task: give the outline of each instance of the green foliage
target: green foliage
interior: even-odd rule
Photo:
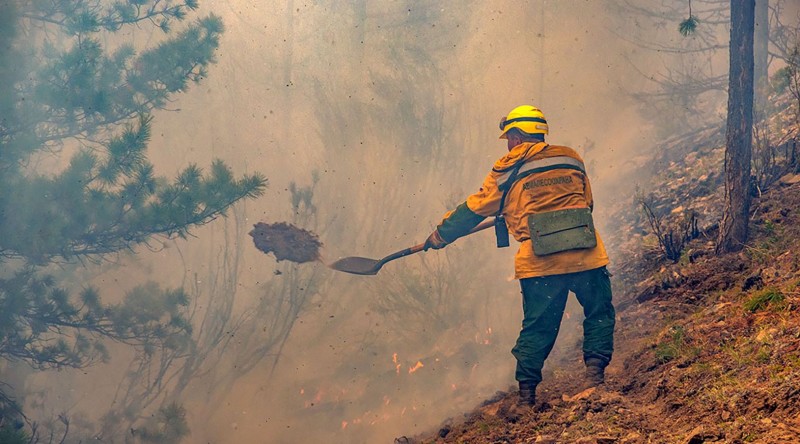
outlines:
[[[150,137],[150,117],[139,117],[138,126],[128,126],[122,134],[105,144],[108,155],[102,158],[90,150],[82,150],[72,157],[67,168],[53,176],[27,176],[20,174],[3,178],[4,183],[16,192],[0,197],[0,204],[5,210],[0,232],[0,255],[31,260],[37,263],[45,263],[57,257],[68,259],[75,256],[98,255],[123,250],[144,242],[153,235],[184,236],[192,226],[203,224],[213,219],[239,199],[261,195],[266,181],[257,174],[237,180],[224,163],[215,160],[207,176],[195,164],[185,168],[172,183],[154,176],[152,165],[146,160],[145,149]]]
[[[180,350],[188,346],[191,336],[191,326],[187,323],[183,313],[188,303],[188,298],[182,290],[162,290],[154,283],[148,283],[131,290],[119,305],[103,305],[95,288],[86,288],[76,296],[58,286],[52,276],[37,274],[31,266],[16,273],[8,279],[0,279],[0,356],[13,360],[22,360],[39,369],[66,367],[82,367],[97,361],[106,361],[109,357],[102,340],[108,338],[140,347],[145,353],[156,346]]]
[[[771,79],[771,86],[774,91],[778,94],[784,94],[789,87],[793,77],[795,73],[791,65],[787,65],[775,71]]]
[[[796,121],[800,121],[800,42],[796,42],[792,47],[786,58],[787,65],[776,71],[772,78],[772,87],[779,93],[783,93],[788,89],[794,99],[795,117]]]
[[[198,8],[197,0],[75,0],[71,1],[0,1],[0,359],[25,362],[37,369],[82,367],[110,359],[104,343],[109,339],[132,346],[143,363],[158,352],[180,355],[192,346],[192,328],[187,316],[189,297],[181,290],[160,289],[155,283],[146,283],[127,292],[116,305],[105,304],[96,288],[71,289],[47,271],[48,265],[102,260],[105,255],[132,250],[156,237],[186,236],[192,228],[221,217],[237,201],[262,195],[267,181],[260,173],[237,177],[220,159],[205,168],[189,164],[172,179],[157,176],[146,154],[151,142],[152,113],[205,77],[223,31],[221,18],[211,15],[189,22],[186,13]],[[159,435],[175,441],[187,433],[183,409],[166,409]],[[156,44],[145,46],[125,42],[124,28],[157,32]],[[0,374],[0,399],[7,399],[3,387]]]
[[[159,410],[157,417],[153,424],[138,430],[133,430],[133,435],[142,443],[165,444],[176,444],[180,442],[182,438],[188,436],[190,432],[186,418],[186,411],[184,407],[174,402]]]
[[[7,444],[28,444],[32,441],[30,437],[25,430],[20,429],[16,429],[11,425],[0,425],[0,443]]]
[[[780,309],[784,305],[785,295],[777,289],[770,287],[755,293],[745,301],[744,308],[748,311],[753,313],[764,309],[770,306]]]
[[[693,16],[689,16],[688,18],[683,21],[679,24],[679,31],[682,36],[687,37],[694,34],[696,30],[698,22],[697,18]]]
[[[214,55],[223,27],[220,19],[212,15],[199,20],[157,46],[138,53],[132,46],[123,44],[109,51],[102,44],[105,34],[100,30],[117,30],[122,26],[162,18],[169,22],[181,19],[187,6],[169,6],[153,0],[141,2],[132,17],[123,18],[126,14],[97,11],[101,5],[85,0],[77,2],[45,4],[41,2],[24,3],[20,11],[8,11],[10,17],[19,17],[10,29],[25,29],[26,33],[37,32],[36,20],[47,22],[47,31],[4,48],[0,57],[11,62],[5,77],[12,93],[0,97],[0,109],[6,110],[1,141],[5,148],[0,155],[0,169],[24,161],[34,152],[60,147],[71,137],[84,138],[109,131],[115,126],[154,108],[163,107],[173,94],[185,91],[189,82],[198,81],[205,76],[208,65],[214,62]]]
[[[195,1],[172,6],[155,0],[114,2],[110,7],[87,1],[64,3],[33,2],[20,7],[12,26],[36,33],[35,20],[47,22],[48,32],[41,35],[41,45],[35,45],[36,39],[15,39],[16,32],[5,38],[16,43],[0,49],[0,60],[15,66],[20,58],[31,75],[10,69],[0,73],[11,94],[0,96],[0,110],[8,111],[0,129],[0,257],[17,258],[43,264],[54,259],[106,254],[131,248],[154,235],[185,236],[190,227],[210,222],[236,201],[262,194],[267,181],[259,173],[236,179],[221,160],[213,162],[209,175],[191,164],[172,182],[155,176],[146,155],[151,129],[150,110],[164,106],[174,93],[185,91],[189,82],[202,80],[213,58],[223,27],[220,19],[213,15],[201,19],[141,54],[125,43],[110,52],[103,46],[101,30],[118,30],[121,26],[156,20],[182,20],[185,9],[196,9]],[[74,146],[74,140],[81,140],[81,148],[65,161],[66,168],[35,172],[25,167],[48,153],[65,156],[64,146]]]
[[[688,338],[684,327],[677,325],[670,327],[665,338],[656,345],[655,352],[656,361],[660,364],[666,363],[682,357],[696,357],[700,351],[698,348],[690,346]]]
[[[28,433],[23,429],[24,423],[20,408],[16,401],[5,394],[2,390],[6,384],[0,383],[0,443],[6,443],[13,444],[22,443],[27,444],[32,442]]]

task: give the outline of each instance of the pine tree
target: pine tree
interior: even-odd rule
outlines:
[[[725,166],[725,202],[717,247],[717,252],[728,252],[741,250],[748,238],[748,227],[751,196],[750,191],[751,171],[754,80],[754,40],[755,0],[731,1],[731,20],[730,65],[726,135]]]
[[[213,221],[239,200],[261,196],[267,181],[260,173],[236,178],[227,165],[216,159],[206,172],[195,164],[187,166],[173,179],[156,176],[147,155],[154,109],[163,108],[172,97],[205,77],[223,30],[221,19],[212,14],[187,24],[187,14],[198,7],[197,1],[124,0],[22,1],[0,1],[0,360],[25,361],[35,368],[83,367],[108,358],[103,342],[108,339],[126,343],[145,353],[152,347],[183,347],[191,338],[191,328],[181,313],[189,301],[182,290],[165,290],[150,282],[131,290],[118,305],[105,305],[97,290],[89,287],[74,295],[46,269],[53,263],[97,261],[110,254],[129,251],[155,237],[185,237],[191,228]],[[153,29],[158,44],[143,49],[124,42],[122,30],[132,27]],[[0,413],[14,400],[0,395]]]

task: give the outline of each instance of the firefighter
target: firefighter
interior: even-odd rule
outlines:
[[[515,259],[515,277],[520,281],[524,316],[520,333],[512,352],[517,361],[515,377],[518,382],[521,402],[525,405],[534,406],[536,387],[541,382],[543,365],[556,340],[569,291],[575,294],[584,311],[583,357],[587,382],[591,387],[603,383],[605,369],[612,357],[615,318],[609,274],[606,268],[609,259],[592,220],[593,199],[590,185],[582,158],[572,148],[547,144],[548,124],[541,110],[528,104],[514,109],[500,121],[500,139],[507,139],[508,153],[500,158],[486,177],[480,190],[447,214],[425,242],[424,249],[440,249],[467,233],[487,217],[494,216],[498,247],[508,246],[508,232],[520,243]]]

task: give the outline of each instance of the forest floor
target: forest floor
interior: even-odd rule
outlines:
[[[538,387],[536,407],[517,412],[518,394],[513,386],[461,418],[443,423],[437,430],[420,436],[396,438],[395,443],[713,443],[800,443],[800,176],[795,168],[773,181],[768,190],[753,198],[750,239],[742,252],[718,255],[713,250],[718,228],[716,223],[698,231],[696,238],[682,248],[683,255],[675,262],[662,258],[647,231],[646,219],[628,217],[617,226],[625,239],[617,245],[622,260],[614,266],[617,319],[615,353],[603,386],[585,389],[579,349],[574,351],[574,366],[545,373],[545,381]],[[667,206],[660,211],[675,215],[688,207],[700,214],[719,214],[719,208],[709,208],[719,202],[720,175],[708,171],[721,171],[721,149],[718,145],[697,157],[677,153],[678,160],[666,159],[655,183],[659,195],[650,195],[654,207]]]

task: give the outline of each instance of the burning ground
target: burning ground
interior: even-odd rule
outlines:
[[[787,161],[771,181],[765,180],[757,187],[752,205],[751,238],[743,252],[718,256],[714,254],[718,214],[722,149],[719,132],[712,131],[673,141],[660,152],[666,153],[650,165],[662,171],[650,186],[656,192],[617,203],[611,218],[616,225],[615,248],[615,302],[618,311],[617,352],[608,371],[605,386],[582,391],[579,346],[556,368],[551,367],[539,389],[537,408],[520,416],[512,413],[518,398],[512,387],[462,417],[448,420],[436,431],[415,438],[399,437],[395,443],[510,443],[533,442],[560,443],[777,443],[800,442],[800,295],[800,177],[796,163],[796,125],[788,133],[778,134],[772,145],[785,152]],[[700,222],[693,239],[681,248],[682,254],[676,261],[665,260],[638,208],[643,198],[653,207],[679,221],[685,211],[693,211]]]

